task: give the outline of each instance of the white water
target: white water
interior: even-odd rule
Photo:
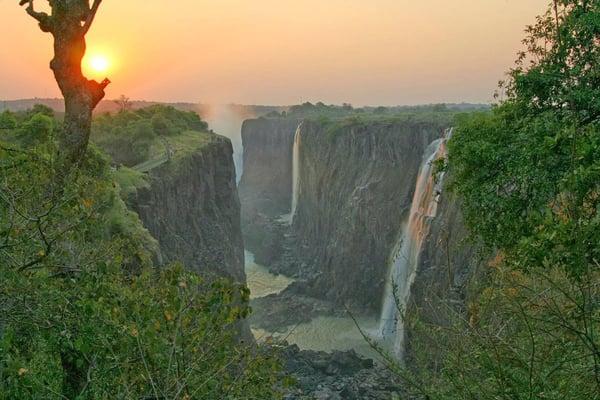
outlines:
[[[231,140],[233,148],[233,156],[236,172],[236,183],[240,183],[239,182],[243,173],[243,147],[241,133],[243,121],[247,119],[256,117],[253,106],[240,106],[231,104],[227,105],[208,104],[198,105],[197,112],[201,115],[202,119],[208,122],[210,128],[219,134],[227,137]]]
[[[293,152],[293,177],[292,196],[292,200],[290,218],[290,223],[292,222],[296,212],[298,202],[299,190],[300,189],[299,185],[300,167],[301,169],[300,160],[301,131],[302,124],[300,124],[297,129],[294,137]]]
[[[256,263],[254,256],[251,252],[245,251],[245,270],[247,278],[247,284],[250,291],[250,297],[251,299],[263,297],[273,294],[278,294],[288,287],[294,280],[283,275],[274,275],[265,267]]]
[[[404,323],[403,314],[408,303],[411,287],[415,277],[423,242],[429,232],[430,222],[436,215],[442,185],[443,175],[436,181],[433,173],[434,161],[446,155],[446,142],[452,134],[452,130],[447,130],[444,139],[439,139],[430,144],[426,150],[418,176],[408,220],[402,227],[401,235],[390,258],[390,272],[386,285],[378,332],[385,341],[393,345],[393,350],[397,357],[402,358],[404,349]]]

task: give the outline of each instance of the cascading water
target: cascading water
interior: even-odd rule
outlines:
[[[301,134],[301,130],[302,124],[300,124],[297,129],[294,137],[293,152],[293,177],[292,196],[292,200],[290,218],[290,222],[292,222],[296,212],[298,202],[299,190],[300,163],[300,154]]]
[[[402,228],[402,232],[390,259],[390,271],[385,291],[379,329],[379,333],[384,340],[392,344],[394,352],[398,358],[402,358],[404,349],[404,325],[403,314],[409,299],[411,287],[415,277],[423,242],[429,232],[430,222],[432,218],[436,216],[438,202],[442,185],[443,175],[436,181],[434,174],[434,161],[446,155],[446,143],[452,134],[452,128],[445,132],[444,138],[432,142],[426,150],[418,177],[408,220]]]
[[[301,133],[302,123],[298,125],[295,133],[292,154],[292,197],[289,214],[281,215],[278,221],[291,225],[295,216],[297,207],[300,187],[299,185],[300,171],[300,157]]]

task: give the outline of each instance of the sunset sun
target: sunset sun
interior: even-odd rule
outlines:
[[[102,73],[107,72],[110,66],[110,64],[109,59],[102,55],[95,55],[90,58],[88,64],[89,68],[94,72],[98,73]]]

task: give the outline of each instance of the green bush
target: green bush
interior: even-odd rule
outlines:
[[[16,128],[17,122],[15,115],[11,112],[7,110],[0,114],[0,129],[3,130],[11,130],[15,128]]]

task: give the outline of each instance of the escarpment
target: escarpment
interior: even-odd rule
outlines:
[[[282,119],[246,121],[244,134],[245,168],[240,188],[245,238],[250,250],[258,254],[269,253],[263,259],[273,270],[302,280],[306,294],[358,309],[377,311],[380,305],[388,269],[388,261],[402,224],[409,211],[424,151],[431,142],[442,135],[446,125],[439,122],[420,122],[408,120],[379,120],[362,123],[324,122],[305,119],[298,129],[299,121]],[[296,130],[298,151],[297,203],[291,227],[282,227],[281,215],[291,213],[293,186],[293,149]],[[262,176],[279,184],[263,183]],[[283,260],[276,258],[283,250],[286,254]]]
[[[402,223],[409,211],[424,151],[431,142],[442,135],[443,127],[434,123],[382,121],[336,127],[306,120],[301,129],[299,190],[297,211],[294,217],[292,230],[296,245],[294,250],[296,262],[287,272],[301,271],[308,278],[307,289],[312,295],[321,296],[339,305],[345,305],[352,308],[378,310],[388,272],[388,260]]]
[[[205,136],[200,147],[181,155],[175,154],[171,160],[150,170],[147,177],[148,184],[137,189],[128,199],[128,203],[139,215],[145,226],[159,243],[163,262],[181,261],[187,267],[202,273],[228,277],[245,284],[243,243],[240,225],[240,209],[235,180],[235,170],[232,157],[232,146],[230,140],[214,134],[198,134]]]
[[[242,138],[244,150],[244,167],[250,169],[244,171],[240,183],[240,197],[244,206],[243,217],[248,218],[258,212],[273,216],[284,214],[289,211],[292,194],[292,151],[295,133],[299,124],[297,119],[276,119],[260,118],[244,121],[242,128]]]

